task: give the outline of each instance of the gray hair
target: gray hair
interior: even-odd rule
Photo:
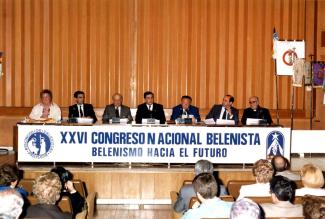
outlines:
[[[13,189],[7,189],[5,190],[0,192],[0,218],[3,219],[15,219],[19,217],[22,211],[22,208],[24,203],[23,199],[18,192],[17,192]]]
[[[246,198],[242,198],[234,203],[231,208],[230,215],[230,219],[248,219],[246,218],[253,219],[259,219],[261,214],[261,211],[259,207],[255,202],[251,200]]]
[[[50,204],[54,205],[56,202],[60,197],[60,196],[62,185],[59,177],[57,173],[52,172],[48,172],[43,174],[36,178],[36,179],[33,186],[33,192],[36,197],[41,204]]]
[[[206,160],[200,160],[196,162],[195,167],[194,169],[195,173],[196,176],[202,173],[208,173],[213,174],[214,168],[213,169],[213,165],[210,161]]]

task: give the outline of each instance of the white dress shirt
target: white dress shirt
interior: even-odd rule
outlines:
[[[34,106],[29,116],[32,119],[36,120],[40,120],[42,119],[41,117],[43,113],[43,105],[42,103],[38,103],[38,104]],[[54,103],[53,102],[50,106],[50,111],[48,117],[54,119],[56,121],[60,121],[61,119],[61,111],[58,105]]]
[[[81,114],[80,108],[81,109],[83,113],[83,118],[85,115],[84,108],[84,104],[78,105],[80,104],[77,104],[79,115],[79,117],[82,117]]]
[[[223,105],[220,113],[219,119],[223,119],[223,115],[226,110],[226,116],[225,120],[229,120],[228,119],[232,120],[233,116],[232,114],[231,116]]]
[[[147,107],[149,111],[152,111],[153,109],[153,103],[152,105],[148,105],[147,103]]]

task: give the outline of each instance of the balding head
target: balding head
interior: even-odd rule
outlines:
[[[253,110],[256,110],[257,109],[259,104],[259,100],[257,96],[252,96],[249,98],[249,102],[250,106]]]
[[[288,169],[289,164],[286,158],[280,155],[276,155],[278,156],[274,156],[272,160],[272,164],[276,172],[280,172],[284,171]]]
[[[113,93],[112,99],[114,106],[117,107],[121,106],[123,101],[123,96],[119,93],[115,93],[114,95]]]

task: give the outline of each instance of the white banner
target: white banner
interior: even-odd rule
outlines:
[[[290,155],[290,128],[269,127],[271,128],[226,127],[182,126],[154,127],[143,127],[127,125],[73,126],[68,126],[60,125],[56,126],[50,125],[18,125],[18,162],[123,162],[168,163],[194,163],[201,159],[207,159],[214,163],[254,163],[257,159],[265,158],[277,154],[284,154],[288,159]]]
[[[276,61],[276,69],[277,75],[293,75],[293,63],[295,59],[300,58],[305,58],[305,42],[303,41],[275,41],[275,45],[276,55],[275,53]]]

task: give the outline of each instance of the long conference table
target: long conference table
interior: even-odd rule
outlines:
[[[271,157],[277,154],[281,154],[290,159],[290,147],[291,135],[290,128],[285,128],[276,126],[264,127],[233,127],[207,126],[203,124],[195,125],[135,125],[127,124],[123,125],[119,124],[85,125],[67,123],[55,124],[32,124],[18,123],[18,162],[77,162],[106,163],[117,162],[140,163],[194,163],[201,159],[207,159],[214,163],[225,164],[238,164],[253,163],[257,160]]]

